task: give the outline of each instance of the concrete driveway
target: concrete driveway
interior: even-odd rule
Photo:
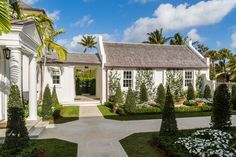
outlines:
[[[52,138],[56,138],[73,142],[78,144],[78,157],[127,157],[127,155],[119,142],[122,139],[134,133],[159,131],[161,120],[150,120],[128,121],[122,121],[108,120],[103,118],[102,115],[96,106],[89,107],[80,107],[80,120],[75,121],[63,124],[58,124],[46,129],[40,137],[41,139]],[[197,118],[181,118],[177,119],[179,129],[189,129],[194,128],[209,127],[210,117],[199,117]],[[236,116],[233,116],[232,119],[233,125],[236,126]]]

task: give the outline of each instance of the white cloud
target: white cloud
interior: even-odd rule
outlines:
[[[232,41],[231,46],[232,48],[236,48],[236,31],[234,31],[231,37]]]
[[[59,20],[60,18],[59,14],[60,16],[60,11],[59,10],[55,10],[52,12],[47,12],[47,15],[55,22]]]
[[[85,15],[87,16],[84,16],[76,22],[73,24],[71,25],[74,26],[81,27],[85,27],[90,25],[95,22],[94,21],[89,15]]]
[[[138,3],[145,4],[151,2],[158,1],[156,0],[131,0],[128,2],[133,3]]]
[[[84,48],[84,47],[79,44],[79,43],[81,40],[83,36],[84,35],[80,34],[76,36],[74,36],[71,40],[65,39],[61,39],[57,40],[57,43],[65,47],[71,52],[83,52]],[[114,36],[106,33],[102,34],[84,34],[85,36],[87,35],[91,35],[96,36],[96,41],[98,40],[98,36],[102,36],[103,37],[103,41],[114,41]]]
[[[22,0],[23,2],[29,5],[32,5],[36,3],[37,2],[39,1],[37,0]]]
[[[178,5],[176,7],[169,3],[165,4],[161,4],[154,12],[153,17],[144,17],[140,18],[132,25],[124,31],[124,41],[128,41],[139,42],[145,40],[146,33],[154,30],[157,28],[162,28],[166,31],[171,30],[178,30],[192,27],[208,25],[214,24],[220,22],[236,5],[236,0],[210,0],[208,1],[201,1],[193,5],[189,6],[187,3]]]
[[[203,42],[203,38],[198,34],[197,29],[194,28],[190,30],[187,35],[189,38],[190,39],[194,42],[197,41],[201,42],[202,40]]]

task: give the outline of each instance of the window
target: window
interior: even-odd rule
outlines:
[[[130,71],[124,71],[123,80],[123,87],[132,87],[132,72]]]
[[[60,84],[60,71],[57,69],[53,69],[52,76],[53,84]]]
[[[186,71],[185,74],[185,87],[188,87],[190,83],[193,83],[193,72],[189,71]]]

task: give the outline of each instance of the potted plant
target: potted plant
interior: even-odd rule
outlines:
[[[205,106],[205,104],[204,100],[200,99],[196,99],[196,104],[198,107],[202,107],[204,104]]]

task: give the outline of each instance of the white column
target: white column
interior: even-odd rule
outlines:
[[[10,66],[10,80],[11,84],[13,84],[17,85],[20,91],[22,90],[22,71],[21,67],[22,65],[22,60],[21,53],[20,49],[14,48],[15,49],[11,49],[11,53]]]
[[[36,66],[37,66],[36,62],[36,58],[34,55],[31,59],[29,69],[29,118],[27,119],[32,120],[37,120],[38,116],[37,118],[37,79],[36,75],[37,77],[37,73],[36,70],[37,72]]]

